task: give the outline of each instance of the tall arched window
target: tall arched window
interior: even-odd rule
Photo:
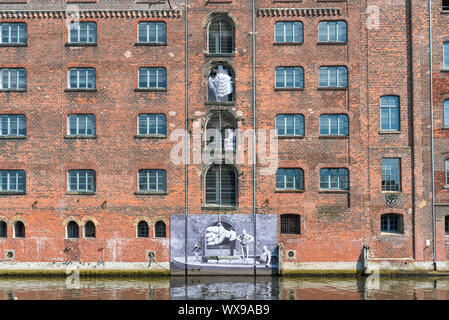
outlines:
[[[234,29],[232,24],[227,20],[223,18],[216,18],[210,23],[208,33],[209,53],[216,54],[228,54],[233,53],[234,41]]]
[[[6,238],[7,236],[7,226],[6,222],[2,221],[0,221],[0,238]]]
[[[226,112],[222,112],[220,111],[213,114],[206,124],[206,148],[220,149],[229,150],[235,150],[236,146],[236,142],[235,131],[237,128],[236,122],[233,116]]]
[[[89,238],[95,238],[96,236],[96,229],[95,224],[91,221],[89,221],[85,224],[84,229],[84,237]]]
[[[210,167],[206,173],[205,182],[205,196],[207,205],[233,206],[237,206],[237,176],[233,166],[229,165],[224,165],[218,164]]]
[[[77,223],[73,221],[70,221],[67,225],[67,238],[79,238],[79,227]]]
[[[166,224],[162,221],[157,221],[155,225],[155,237],[159,237],[164,238],[166,237]]]
[[[14,237],[19,238],[24,238],[25,236],[25,227],[23,223],[24,222],[18,221],[17,220],[14,224]]]
[[[145,221],[141,221],[138,223],[137,230],[137,237],[149,238],[149,227],[147,222]]]
[[[225,64],[218,64],[213,67],[210,71],[208,77],[208,102],[232,102],[235,100],[234,89],[234,71],[230,67]]]

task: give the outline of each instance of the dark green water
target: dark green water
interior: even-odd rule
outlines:
[[[318,277],[191,277],[186,280],[183,276],[169,278],[135,279],[126,278],[108,279],[59,279],[50,278],[46,279],[0,278],[0,299],[29,300],[135,300],[147,299],[152,300],[187,299],[204,300],[264,299],[297,300],[324,299],[354,300],[367,299],[371,300],[382,299],[421,300],[449,300],[449,277],[434,278],[430,277],[382,277],[378,278]]]

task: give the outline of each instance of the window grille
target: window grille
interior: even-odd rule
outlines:
[[[236,206],[237,202],[237,178],[234,170],[232,166],[228,165],[224,165],[218,164],[210,167],[206,174],[205,183],[205,192],[206,204],[212,205],[227,206]]]
[[[163,238],[166,237],[166,226],[164,222],[162,221],[157,221],[155,225],[155,237],[159,237]]]
[[[216,54],[229,54],[233,52],[233,43],[234,41],[233,36],[234,31],[232,25],[227,21],[223,19],[219,18],[212,21],[209,27],[209,53]]]
[[[149,236],[149,227],[147,222],[145,221],[141,221],[138,223],[137,230],[137,236],[139,237],[148,238]]]
[[[281,234],[300,234],[300,215],[292,214],[284,214],[280,216],[281,222]]]

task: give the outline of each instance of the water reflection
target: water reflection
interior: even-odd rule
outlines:
[[[235,277],[160,277],[148,279],[130,279],[126,278],[114,279],[81,279],[75,283],[58,278],[39,279],[5,278],[0,278],[0,299],[11,300],[91,300],[166,300],[170,299],[219,300],[251,299],[260,300],[280,299],[285,300],[332,299],[347,300],[358,300],[362,299],[373,300],[379,299],[430,300],[436,299],[441,300],[449,300],[449,278],[413,277],[381,277],[373,282],[370,278],[360,277],[356,278],[344,277],[249,277],[241,276]]]

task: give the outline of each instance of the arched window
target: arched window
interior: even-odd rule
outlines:
[[[403,233],[403,219],[401,214],[383,214],[381,217],[381,232],[398,233]]]
[[[234,41],[234,30],[233,26],[229,21],[222,18],[216,18],[210,23],[209,28],[208,36],[209,48],[209,53],[214,54],[228,54],[233,53]]]
[[[25,227],[23,223],[24,222],[18,221],[17,220],[14,224],[14,234],[15,238],[24,238],[25,236]]]
[[[237,204],[237,178],[236,173],[234,169],[231,165],[224,165],[218,164],[210,167],[207,172],[205,180],[205,197],[207,205],[234,206],[238,205]]]
[[[233,116],[226,112],[222,112],[220,111],[213,114],[206,124],[206,147],[208,148],[230,150],[236,150],[236,140],[235,131],[237,128],[236,122]]]
[[[164,238],[166,237],[166,224],[162,221],[157,221],[155,225],[155,237],[159,237]]]
[[[281,224],[281,234],[300,234],[300,215],[294,214],[284,214],[280,216]]]
[[[304,190],[304,171],[299,168],[279,168],[276,173],[276,190]]]
[[[6,238],[7,236],[7,226],[6,222],[2,221],[0,221],[0,238]]]
[[[234,72],[231,68],[226,65],[218,64],[211,69],[208,76],[208,102],[234,102]]]
[[[137,230],[137,237],[149,238],[149,227],[147,222],[145,221],[141,221],[138,223]]]
[[[79,227],[77,223],[73,221],[70,221],[67,225],[67,238],[79,238]]]
[[[89,221],[85,224],[84,229],[84,236],[87,238],[95,238],[96,236],[96,229],[95,224],[91,221]]]

